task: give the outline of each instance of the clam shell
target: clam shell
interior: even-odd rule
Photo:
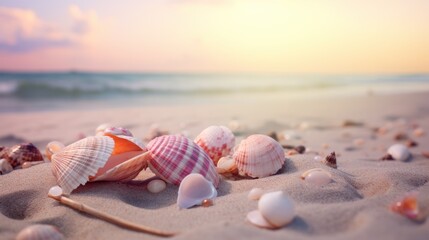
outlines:
[[[16,168],[20,166],[25,162],[38,161],[42,161],[43,157],[39,150],[31,143],[26,143],[22,144],[16,145],[4,150],[4,156],[3,156],[10,164],[13,168]]]
[[[0,175],[3,175],[8,173],[14,170],[13,169],[13,168],[6,159],[0,159]]]
[[[180,184],[178,192],[177,204],[180,209],[185,208],[189,208],[196,205],[202,205],[204,200],[213,200],[217,196],[217,192],[211,181],[208,181],[205,177],[200,174],[196,173],[192,173],[187,175]]]
[[[210,126],[202,131],[195,139],[194,142],[200,146],[209,156],[213,161],[216,164],[220,158],[226,156],[230,153],[233,148],[235,144],[235,139],[234,135],[231,130],[224,126]]]
[[[317,186],[322,186],[326,185],[330,183],[332,179],[332,175],[330,173],[323,169],[319,168],[315,168],[305,171],[301,176],[301,178],[307,183]]]
[[[159,177],[169,183],[177,185],[188,175],[192,173],[198,173],[204,176],[208,180],[210,181],[217,187],[219,183],[219,177],[216,171],[216,169],[212,161],[202,148],[201,148],[191,140],[183,136],[166,135],[158,137],[149,142],[147,146],[148,151],[150,154],[150,159],[148,162],[150,169]]]
[[[264,135],[252,135],[242,141],[236,150],[233,156],[235,163],[237,166],[240,175],[253,177],[254,178],[260,178],[275,174],[283,166],[285,161],[284,152],[282,146],[276,141],[270,137]]]
[[[405,145],[401,144],[393,144],[387,151],[387,153],[391,155],[395,160],[404,161],[408,160],[411,156],[411,154],[407,147]]]
[[[64,239],[64,237],[62,233],[55,227],[50,225],[40,224],[36,224],[25,228],[19,232],[16,238],[16,240],[60,240]]]

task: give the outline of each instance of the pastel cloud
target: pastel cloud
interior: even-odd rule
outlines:
[[[97,20],[97,15],[93,12],[84,13],[78,6],[69,6],[69,13],[72,20],[72,25],[70,29],[59,26],[53,23],[47,22],[41,19],[31,10],[15,8],[0,7],[0,51],[11,52],[27,52],[42,49],[56,47],[65,47],[79,44],[83,39],[91,30]]]

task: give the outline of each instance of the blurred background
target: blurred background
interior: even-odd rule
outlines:
[[[223,103],[246,101],[281,101],[286,97],[309,98],[317,96],[392,94],[407,91],[428,91],[429,85],[429,2],[424,0],[401,1],[397,0],[355,1],[334,0],[328,1],[232,0],[170,0],[144,1],[128,0],[109,2],[100,0],[48,1],[0,0],[0,112],[32,111],[79,108],[98,108],[166,104],[202,104],[210,102]]]

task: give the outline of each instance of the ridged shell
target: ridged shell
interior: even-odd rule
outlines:
[[[26,143],[22,144],[16,145],[4,150],[4,155],[3,157],[10,163],[13,168],[16,168],[20,166],[25,162],[38,161],[42,161],[43,157],[39,150],[31,143]]]
[[[178,192],[177,205],[178,203],[179,208],[189,208],[196,205],[201,205],[205,199],[213,200],[217,196],[217,192],[213,184],[200,174],[194,173],[190,173],[192,174],[187,175],[180,184]]]
[[[204,176],[205,178],[213,183],[216,188],[219,183],[219,177],[216,171],[216,169],[210,157],[205,153],[203,149],[189,139],[183,136],[165,135],[154,139],[148,143],[147,147],[150,157],[148,164],[151,170],[159,177],[169,183],[179,185],[184,178],[191,173],[198,173]]]
[[[263,135],[256,134],[248,137],[242,141],[236,150],[233,156],[235,163],[237,166],[240,175],[253,177],[254,178],[260,178],[275,174],[283,166],[285,161],[284,152],[282,146],[276,141],[270,137]]]
[[[63,234],[59,232],[59,230],[55,227],[50,225],[40,224],[36,224],[25,228],[19,232],[16,238],[16,240],[60,240],[64,239],[64,238]]]
[[[80,185],[84,185],[88,181],[90,176],[94,176],[98,171],[101,168],[106,164],[110,156],[112,155],[115,145],[113,138],[109,137],[97,136],[99,137],[89,137],[78,141],[66,147],[61,151],[52,156],[52,171],[57,180],[58,185],[61,186],[65,193],[69,193]]]
[[[226,156],[230,153],[233,148],[235,144],[235,139],[234,135],[231,130],[224,126],[210,126],[202,131],[195,139],[194,142],[200,146],[209,156],[213,161],[216,165],[220,158]]]

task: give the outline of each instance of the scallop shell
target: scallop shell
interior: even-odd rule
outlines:
[[[57,180],[58,185],[62,187],[65,193],[69,193],[82,184],[83,185],[90,180],[92,181],[101,180],[122,180],[134,177],[140,172],[142,168],[129,169],[128,167],[120,168],[119,166],[128,160],[143,152],[141,148],[133,143],[121,138],[113,136],[103,136],[89,137],[76,142],[66,147],[62,150],[52,156],[52,171]],[[112,172],[111,169],[128,170],[124,172],[116,170]],[[104,174],[108,174],[107,178]]]
[[[203,149],[186,137],[170,135],[163,135],[165,136],[158,137],[149,142],[147,146],[148,151],[150,154],[148,164],[151,170],[159,177],[169,183],[179,185],[184,178],[191,173],[198,173],[204,176],[208,180],[210,181],[217,187],[219,183],[219,177],[216,171],[216,169],[210,157],[205,153]]]
[[[391,155],[395,160],[404,161],[408,160],[411,156],[411,154],[407,147],[405,145],[401,144],[393,144],[387,151],[387,153]]]
[[[60,240],[64,239],[64,237],[62,233],[55,227],[50,225],[40,224],[36,224],[25,228],[19,232],[16,238],[16,240]]]
[[[13,168],[6,159],[0,159],[0,175],[3,175],[8,173],[14,170],[13,169]]]
[[[4,150],[4,156],[3,156],[10,164],[13,168],[16,168],[20,166],[25,162],[38,161],[42,161],[43,157],[39,150],[31,143],[26,143],[22,144],[16,145]]]
[[[248,213],[247,218],[251,223],[260,227],[271,228],[279,228],[284,226],[290,223],[294,219],[295,215],[295,210],[294,205],[291,199],[282,191],[275,191],[277,192],[272,192],[262,195],[258,203],[258,210]]]
[[[322,186],[326,185],[330,183],[332,179],[332,175],[330,173],[323,169],[319,168],[315,168],[305,171],[301,176],[301,178],[307,183],[317,186]]]
[[[195,139],[194,142],[200,146],[209,156],[213,161],[216,165],[220,158],[226,156],[230,153],[233,148],[235,144],[235,139],[234,135],[231,130],[224,126],[210,126],[202,131]]]
[[[180,209],[187,208],[197,205],[202,205],[205,200],[213,200],[217,196],[217,192],[211,181],[208,181],[205,177],[200,174],[196,173],[191,173],[184,178],[180,184],[179,188],[178,193],[177,203]]]
[[[253,177],[254,178],[260,178],[275,174],[283,166],[285,161],[284,152],[282,146],[276,141],[270,137],[264,135],[252,135],[247,138],[240,143],[233,156],[235,163],[237,166],[240,175]]]

